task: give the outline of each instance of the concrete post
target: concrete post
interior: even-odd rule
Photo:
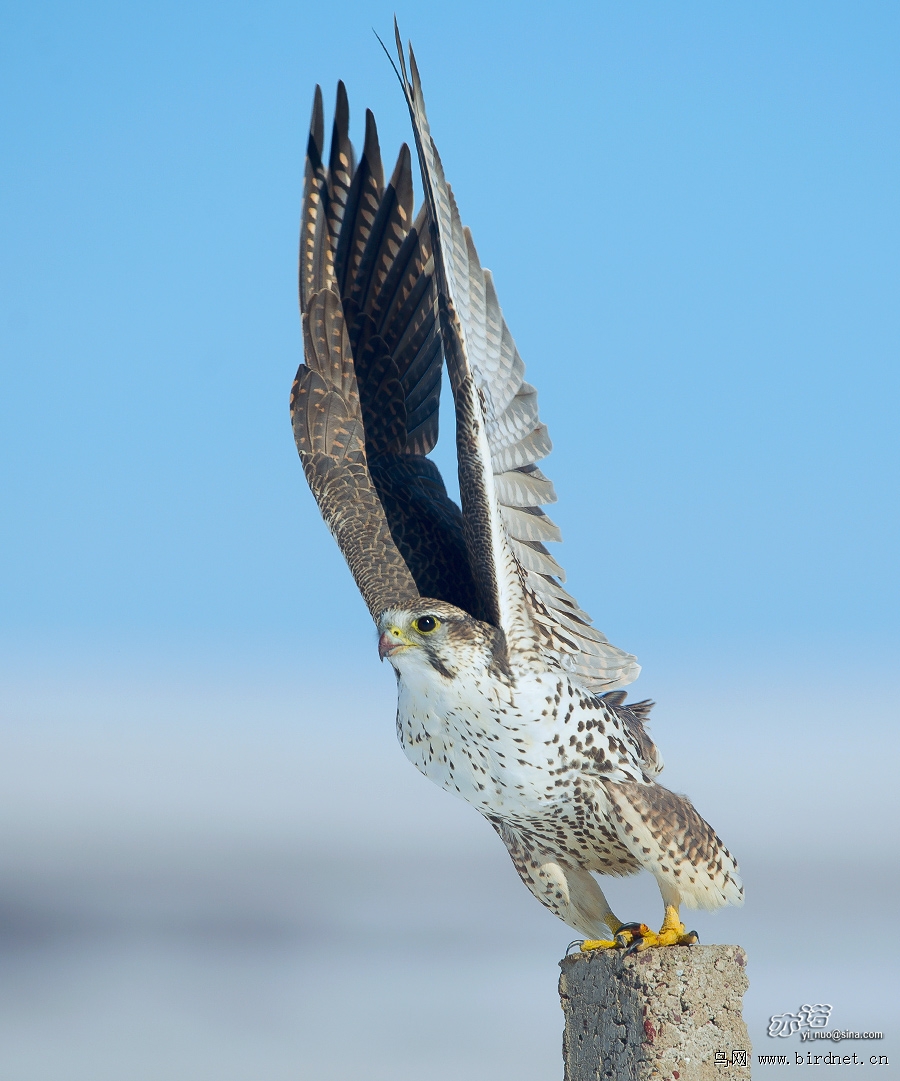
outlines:
[[[744,1081],[750,1077],[751,1047],[742,1014],[742,997],[748,986],[745,952],[738,946],[693,946],[652,948],[625,958],[621,949],[569,955],[561,961],[560,996],[565,1015],[563,1047],[566,1081]]]

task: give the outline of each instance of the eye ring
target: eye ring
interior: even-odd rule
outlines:
[[[434,632],[440,626],[440,622],[436,617],[429,615],[425,615],[416,619],[412,625],[415,630],[422,634],[429,634]]]

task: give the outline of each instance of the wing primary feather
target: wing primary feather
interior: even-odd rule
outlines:
[[[344,221],[338,243],[335,264],[335,276],[341,297],[346,296],[354,281],[382,197],[384,182],[377,128],[373,114],[367,110],[363,153],[352,180],[344,213]]]
[[[368,235],[365,247],[349,292],[349,299],[362,311],[369,312],[386,280],[394,259],[398,256],[412,221],[413,196],[409,149],[403,144],[391,180],[382,196]]]
[[[546,426],[539,424],[515,443],[502,445],[492,444],[491,451],[492,464],[495,474],[500,473],[542,460],[551,452],[552,446]]]
[[[429,298],[430,282],[422,276],[419,280],[408,298],[401,315],[400,323],[405,326],[394,347],[395,355],[407,358],[407,366],[412,363],[423,343],[437,322],[437,317]],[[392,325],[390,339],[396,328]]]
[[[329,256],[334,274],[333,265],[337,240],[340,233],[354,169],[354,157],[352,145],[349,138],[349,107],[345,85],[342,80],[338,83],[330,152],[327,189],[327,217],[329,240]]]
[[[440,365],[434,365],[440,355],[441,343],[436,323],[432,322],[421,346],[402,376],[407,403],[410,409],[416,409],[431,392],[433,381],[440,378]]]
[[[321,87],[316,85],[307,147],[302,208],[299,268],[299,285],[301,308],[305,307],[313,290],[316,237],[321,216],[325,179],[323,163],[324,128],[323,108]]]
[[[557,542],[561,541],[561,533],[558,526],[541,510],[533,507],[519,508],[503,505],[501,509],[501,514],[508,533],[511,538],[524,541]]]
[[[410,293],[423,277],[426,285],[431,282],[431,274],[425,270],[430,257],[427,241],[428,228],[424,205],[406,236],[374,303],[371,310],[379,331],[388,342],[395,340],[396,334],[402,332],[402,326],[398,332],[393,329],[393,322],[398,312],[404,305]]]

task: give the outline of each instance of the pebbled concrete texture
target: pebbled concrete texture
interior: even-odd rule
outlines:
[[[565,1017],[563,1048],[566,1081],[711,1081],[722,1078],[750,1078],[751,1045],[742,1014],[742,997],[747,988],[746,955],[740,947],[729,945],[699,946],[654,948],[625,958],[619,949],[569,955],[561,961],[560,995]],[[740,1065],[734,1051],[746,1052],[747,1066]]]

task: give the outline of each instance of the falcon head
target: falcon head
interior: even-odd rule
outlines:
[[[442,601],[422,598],[412,603],[385,610],[378,619],[380,659],[389,659],[398,675],[429,672],[450,681],[462,672],[496,671],[507,667],[504,635],[497,628],[477,620],[461,609]]]

